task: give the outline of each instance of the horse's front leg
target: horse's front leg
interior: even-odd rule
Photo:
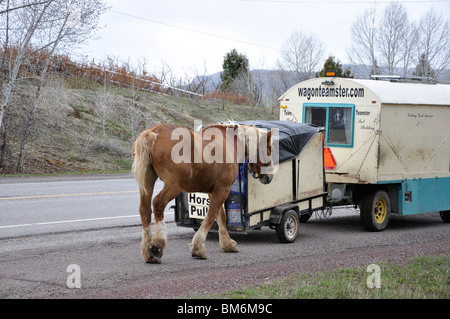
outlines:
[[[223,205],[228,195],[229,189],[228,192],[224,191],[217,192],[210,195],[210,203],[207,215],[203,221],[201,226],[195,235],[190,245],[191,251],[192,256],[198,258],[202,259],[206,259],[206,250],[205,243],[207,235],[213,223],[216,219],[218,215],[219,210]]]

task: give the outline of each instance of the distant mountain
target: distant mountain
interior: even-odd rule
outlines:
[[[278,98],[291,87],[301,81],[297,79],[295,72],[291,71],[258,69],[250,71],[251,77],[256,86],[261,92],[261,100],[260,104],[267,107],[273,107],[274,105],[278,105]],[[219,72],[206,76],[198,76],[190,83],[188,89],[201,94],[206,94],[219,90],[221,81]],[[371,66],[360,66],[349,64],[343,64],[343,70],[349,68],[356,79],[370,79]],[[450,70],[445,70],[438,78],[438,83],[450,84]],[[397,68],[395,73],[399,75],[403,73],[402,68]],[[414,68],[409,68],[407,76],[412,76]]]

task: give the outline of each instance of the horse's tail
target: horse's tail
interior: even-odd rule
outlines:
[[[148,194],[148,191],[146,183],[146,177],[149,169],[154,169],[151,168],[153,155],[153,151],[154,145],[157,139],[157,134],[148,130],[140,134],[136,140],[134,144],[132,149],[134,160],[133,159],[132,171],[137,182],[139,186],[144,193]]]

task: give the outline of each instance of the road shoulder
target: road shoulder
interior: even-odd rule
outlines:
[[[103,174],[99,173],[100,174],[90,174],[68,175],[49,175],[27,176],[18,176],[4,177],[0,177],[0,184],[21,183],[34,183],[47,182],[70,181],[100,180],[123,179],[130,179],[134,176],[130,173],[107,173]]]

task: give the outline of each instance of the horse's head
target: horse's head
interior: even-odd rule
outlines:
[[[265,130],[259,129],[254,126],[252,126],[245,131],[246,141],[246,159],[248,163],[249,172],[253,178],[257,179],[264,184],[268,184],[272,181],[275,170],[274,167],[275,163],[272,157],[273,153],[272,138],[276,131],[275,128],[268,132]]]

